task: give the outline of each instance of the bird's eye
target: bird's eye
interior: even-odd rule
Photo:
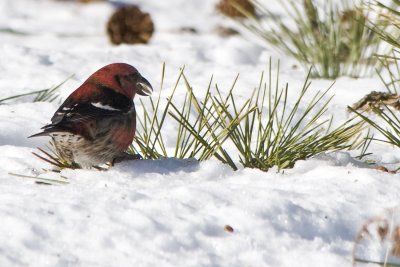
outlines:
[[[128,80],[134,82],[136,82],[140,76],[140,74],[138,73],[132,73],[134,74],[127,75],[126,78]]]
[[[122,86],[121,79],[119,75],[116,75],[115,78],[116,81],[121,88]]]

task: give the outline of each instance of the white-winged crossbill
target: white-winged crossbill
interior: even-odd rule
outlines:
[[[136,128],[136,113],[133,100],[136,94],[147,96],[151,94],[152,88],[149,82],[139,74],[136,68],[124,63],[115,63],[106,66],[93,73],[86,81],[69,96],[54,114],[49,125],[44,126],[42,132],[31,136],[51,136],[57,150],[62,158],[86,168],[114,161],[128,156],[125,152],[133,140]]]

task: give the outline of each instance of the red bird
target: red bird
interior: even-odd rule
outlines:
[[[133,101],[136,94],[147,96],[151,94],[152,88],[149,82],[132,66],[124,63],[115,63],[106,66],[93,73],[85,82],[70,95],[54,114],[49,125],[43,126],[44,131],[29,137],[44,136],[51,136],[57,150],[63,158],[82,167],[87,168],[120,159],[128,158],[125,151],[133,141],[136,127],[136,113]]]

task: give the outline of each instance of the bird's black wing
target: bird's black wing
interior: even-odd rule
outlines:
[[[129,112],[133,107],[133,101],[118,93],[105,87],[105,96],[98,97],[94,96],[88,101],[81,103],[74,101],[69,98],[62,104],[52,117],[51,121],[52,123],[43,127],[42,126],[43,132],[30,136],[31,137],[47,135],[53,132],[68,132],[80,135],[86,138],[90,139],[94,138],[95,133],[97,133],[97,126],[99,119],[105,119],[108,117],[115,117]]]
[[[106,116],[109,115],[113,115],[117,114],[113,111],[123,112],[127,112],[131,109],[133,105],[133,101],[125,96],[107,87],[103,86],[99,86],[101,89],[101,94],[92,95],[89,99],[83,99],[79,102],[75,101],[70,97],[60,106],[53,116],[51,120],[52,124],[56,124],[62,121],[66,117],[74,117],[70,119],[85,119],[83,118],[79,118],[80,114],[84,117],[91,116],[96,116],[100,111],[100,115]],[[77,116],[73,116],[74,113]]]

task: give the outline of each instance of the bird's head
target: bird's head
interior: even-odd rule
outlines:
[[[98,84],[98,85],[105,86],[131,99],[137,94],[145,96],[151,95],[153,90],[151,85],[137,70],[137,69],[130,65],[125,63],[114,63],[105,66],[98,70],[89,77],[86,82]]]

